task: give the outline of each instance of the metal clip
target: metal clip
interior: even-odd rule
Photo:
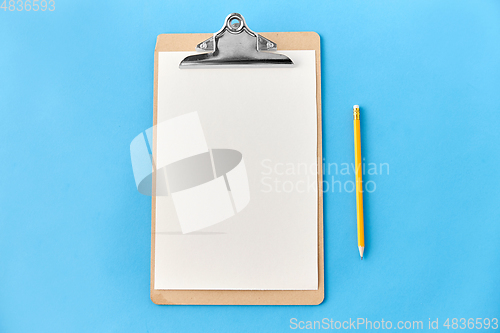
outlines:
[[[227,16],[223,27],[210,38],[200,43],[196,47],[196,51],[209,53],[198,54],[186,57],[179,65],[180,69],[187,68],[191,68],[210,67],[215,66],[218,68],[222,66],[230,67],[237,66],[255,67],[282,66],[290,66],[294,64],[291,59],[284,55],[270,52],[277,50],[277,45],[270,40],[254,32],[248,28],[242,15],[234,13]]]

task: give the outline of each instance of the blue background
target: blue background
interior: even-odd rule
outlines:
[[[446,318],[500,318],[500,204],[499,149],[500,67],[500,1],[301,1],[148,1],[80,1],[56,0],[55,12],[0,12],[0,332],[114,332],[289,331],[291,318],[304,321],[328,318],[341,321],[362,317],[371,320],[409,321],[422,320],[427,331],[429,319],[439,318],[440,329]],[[230,12],[241,12],[253,31],[317,31],[322,38],[323,150],[327,163],[353,163],[352,104],[362,105],[363,154],[367,163],[389,163],[390,173],[364,176],[376,183],[376,190],[365,195],[367,249],[365,261],[360,262],[356,246],[355,193],[327,191],[324,200],[326,300],[318,306],[156,306],[149,299],[150,265],[150,198],[139,194],[135,188],[128,149],[132,139],[152,124],[153,98],[153,58],[156,36],[161,33],[216,32]],[[344,183],[354,179],[353,174],[333,176]]]

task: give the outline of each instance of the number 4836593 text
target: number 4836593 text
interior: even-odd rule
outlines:
[[[18,1],[12,0],[4,0],[1,5],[0,8],[6,11],[53,11],[55,10],[55,0],[16,0]]]

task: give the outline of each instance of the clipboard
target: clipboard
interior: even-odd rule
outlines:
[[[323,243],[323,204],[322,171],[321,98],[320,45],[319,34],[312,32],[280,32],[256,34],[248,28],[242,16],[235,13],[227,17],[223,29],[215,34],[204,33],[186,34],[162,34],[158,36],[155,50],[154,77],[154,92],[153,141],[152,150],[153,160],[157,153],[158,97],[158,76],[159,52],[193,51],[195,45],[198,51],[212,51],[201,56],[194,55],[183,60],[179,66],[189,67],[190,71],[202,66],[254,66],[258,67],[291,65],[290,59],[280,56],[276,57],[272,51],[279,50],[315,50],[317,127],[317,174],[315,175],[317,184],[317,231],[318,285],[317,290],[197,290],[155,289],[155,264],[156,200],[153,194],[152,206],[151,273],[150,298],[156,304],[211,305],[318,305],[324,300],[324,266]],[[221,32],[228,28],[233,30],[233,34],[225,34],[232,37],[240,35],[249,35],[254,38],[253,47],[252,54],[248,56],[248,51],[237,47],[229,52],[215,52],[218,48],[227,47],[228,40],[218,45]],[[153,172],[153,193],[155,195],[156,174]],[[255,47],[255,38],[257,38],[257,47]]]

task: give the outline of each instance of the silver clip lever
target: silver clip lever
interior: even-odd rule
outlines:
[[[209,67],[214,66],[218,68],[222,66],[231,67],[235,66],[256,67],[266,67],[270,66],[274,67],[289,66],[293,65],[292,60],[284,55],[271,52],[277,50],[277,44],[254,32],[248,28],[242,15],[234,13],[227,16],[223,27],[210,38],[200,43],[196,47],[196,51],[207,52],[207,53],[192,55],[183,59],[179,66],[181,69],[188,68],[192,68]]]

